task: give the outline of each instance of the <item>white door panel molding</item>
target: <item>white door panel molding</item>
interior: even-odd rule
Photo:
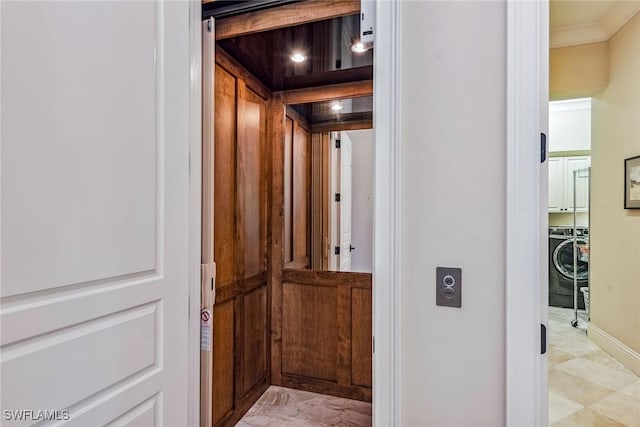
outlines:
[[[199,233],[199,175],[193,180],[189,162],[199,162],[199,132],[194,146],[191,117],[199,112],[199,96],[193,101],[192,69],[200,64],[191,45],[200,33],[193,28],[194,8],[189,2],[148,2],[1,2],[0,9],[2,48],[2,100],[0,264],[1,378],[3,425],[13,425],[37,415],[37,411],[59,411],[49,420],[78,425],[137,424],[156,425],[185,425],[197,422],[187,402],[194,396],[189,377],[196,351],[190,352],[190,292],[199,290],[199,245],[193,250],[189,233]],[[3,410],[32,412],[6,415]]]

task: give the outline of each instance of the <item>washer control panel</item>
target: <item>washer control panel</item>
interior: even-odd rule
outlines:
[[[462,283],[462,268],[436,267],[436,303],[438,306],[461,307]]]

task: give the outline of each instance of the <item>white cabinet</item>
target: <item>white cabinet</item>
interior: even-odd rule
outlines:
[[[549,188],[548,199],[549,212],[569,212],[573,211],[574,196],[573,193],[573,178],[575,170],[584,169],[590,167],[590,156],[576,156],[574,157],[555,157],[549,159]],[[579,173],[576,182],[576,210],[579,212],[584,212],[588,210],[589,185],[588,173]]]
[[[564,205],[564,200],[563,196],[564,190],[564,158],[560,157],[553,158],[549,158],[548,163],[549,179],[548,204],[550,212],[559,212],[563,211]]]
[[[591,150],[591,98],[577,99],[549,102],[549,152],[555,152],[566,151],[587,150]]]

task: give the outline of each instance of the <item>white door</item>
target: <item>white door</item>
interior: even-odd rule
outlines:
[[[339,231],[340,241],[340,271],[351,271],[352,230],[352,144],[345,132],[341,132],[340,163],[340,203],[339,201],[340,213]]]
[[[189,252],[189,6],[187,2],[4,2],[0,2],[2,99],[1,112],[1,281],[0,288],[2,425],[13,425],[22,420],[68,419],[68,425],[150,425],[183,426],[187,424],[188,366],[188,313],[190,273]]]
[[[372,272],[373,252],[372,254],[373,232],[372,228],[373,224],[373,185],[374,175],[373,171],[374,159],[375,133],[373,129],[365,129],[346,132],[351,140],[352,148],[352,205],[351,212],[352,245],[356,247],[351,253],[351,271],[360,272]]]

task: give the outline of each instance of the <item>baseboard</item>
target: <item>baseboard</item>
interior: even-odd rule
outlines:
[[[640,376],[640,354],[592,323],[590,323],[588,327],[588,336],[592,341],[626,367],[636,374]]]
[[[282,374],[282,386],[286,387],[323,394],[331,395],[344,398],[368,402],[372,402],[372,388],[364,386],[346,385],[337,384],[336,382],[323,380],[314,378],[287,374]]]

